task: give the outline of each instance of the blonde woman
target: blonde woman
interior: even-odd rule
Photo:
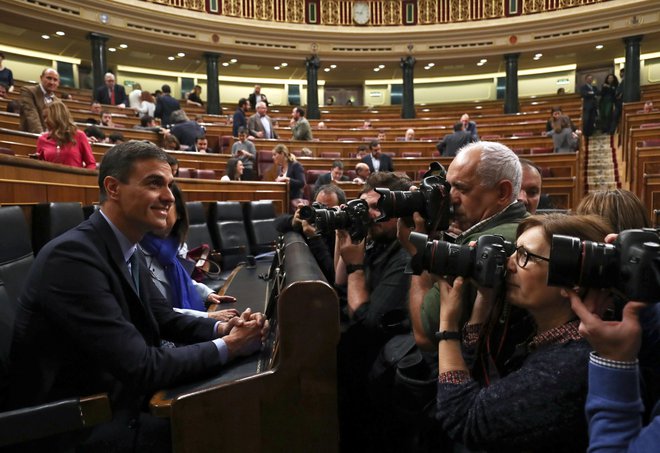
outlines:
[[[77,128],[66,105],[59,101],[54,101],[45,108],[45,120],[48,131],[41,134],[37,141],[37,155],[40,160],[76,167],[92,169],[96,169],[96,164],[89,141],[84,133]]]

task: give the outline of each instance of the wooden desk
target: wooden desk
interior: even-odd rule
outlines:
[[[211,451],[234,452],[337,452],[338,446],[337,392],[336,387],[336,346],[339,339],[339,311],[336,293],[327,283],[303,239],[296,233],[287,233],[276,258],[277,277],[265,283],[257,277],[267,266],[258,264],[256,269],[241,268],[229,283],[225,293],[239,295],[239,301],[263,306],[264,297],[268,302],[267,313],[272,312],[270,344],[261,352],[228,365],[219,376],[196,384],[160,392],[153,397],[151,405],[153,414],[171,419],[173,445],[175,452],[207,452]]]

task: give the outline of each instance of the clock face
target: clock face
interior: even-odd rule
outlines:
[[[362,1],[358,1],[353,4],[353,20],[358,24],[363,25],[369,22],[370,18],[370,12],[369,3]]]

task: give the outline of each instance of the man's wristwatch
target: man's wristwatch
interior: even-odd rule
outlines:
[[[435,339],[439,342],[443,340],[461,340],[461,336],[460,332],[456,331],[439,331],[435,333]]]
[[[359,270],[364,270],[364,264],[347,264],[346,267],[346,271],[347,275]]]

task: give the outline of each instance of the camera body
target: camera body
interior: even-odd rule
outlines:
[[[660,237],[658,229],[632,229],[621,232],[614,243],[610,244],[590,241],[582,241],[578,238],[554,234],[552,241],[548,277],[548,286],[580,286],[586,288],[613,288],[621,292],[630,300],[646,302],[660,302]]]
[[[425,270],[437,275],[445,276],[460,276],[474,280],[477,285],[490,288],[495,287],[504,281],[508,256],[512,254],[515,248],[513,243],[505,240],[502,236],[485,234],[479,237],[474,245],[460,245],[438,240],[428,241],[427,235],[411,232],[409,238],[418,251],[411,261],[412,272],[418,275]]]
[[[361,199],[355,199],[348,202],[340,208],[335,209],[322,207],[323,205],[314,202],[311,207],[307,206],[300,209],[300,218],[311,224],[315,225],[318,232],[324,234],[338,229],[347,230],[353,242],[357,243],[364,239],[367,235],[371,219],[369,215],[369,207],[366,201]]]
[[[377,204],[382,215],[375,221],[385,221],[391,218],[396,218],[412,216],[414,212],[419,212],[426,221],[426,227],[429,232],[447,229],[451,213],[450,186],[445,177],[446,171],[439,163],[434,162],[422,181],[417,191],[391,191],[385,188],[374,188],[380,197]]]

